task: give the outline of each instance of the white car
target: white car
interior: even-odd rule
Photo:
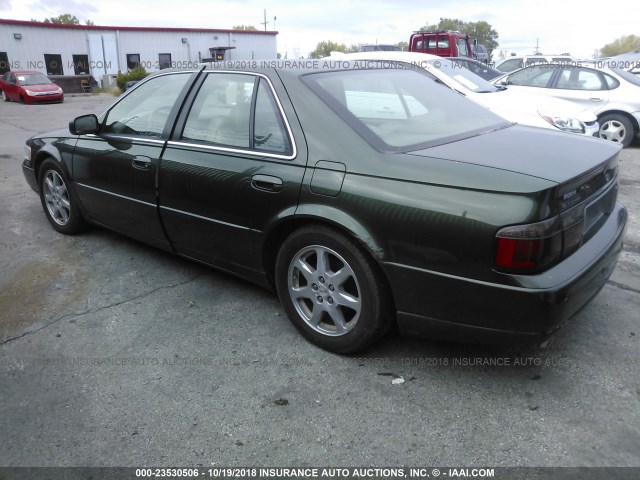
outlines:
[[[527,55],[523,56],[517,56],[507,57],[497,61],[494,68],[506,73],[514,71],[521,68],[537,64],[554,63],[576,63],[576,59],[574,57],[567,55]]]
[[[593,67],[582,65],[558,65],[554,64],[536,65],[519,70],[493,80],[492,83],[525,93],[541,93],[554,98],[570,101],[593,112],[597,116],[600,126],[599,137],[619,143],[625,148],[632,143],[634,136],[640,136],[640,78],[632,73],[621,68],[608,68],[607,65],[620,64],[611,59],[596,62]]]
[[[560,130],[590,136],[596,136],[599,130],[596,115],[583,107],[578,106],[571,102],[555,99],[545,95],[528,94],[502,87],[493,85],[467,69],[446,58],[415,52],[364,52],[345,54],[332,52],[330,59],[351,60],[373,60],[408,63],[424,69],[438,80],[472,100],[508,120],[519,124]]]

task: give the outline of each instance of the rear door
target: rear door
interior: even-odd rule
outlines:
[[[264,271],[262,260],[262,244],[265,231],[280,218],[293,213],[297,207],[300,187],[306,164],[306,150],[301,135],[294,138],[290,122],[295,116],[285,114],[283,104],[287,98],[277,76],[273,81],[264,74],[214,71],[205,73],[192,97],[190,108],[185,110],[162,157],[159,175],[159,201],[161,217],[167,234],[175,250],[179,253],[252,278]]]
[[[567,65],[558,68],[559,73],[554,79],[553,85],[554,91],[553,95],[557,97],[579,103],[589,110],[596,112],[602,111],[609,101],[609,87],[607,81],[606,74],[596,70],[589,68]],[[612,79],[613,83],[617,83],[616,79]]]

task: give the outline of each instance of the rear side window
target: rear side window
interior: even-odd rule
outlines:
[[[607,85],[602,76],[601,73],[594,70],[578,67],[567,66],[562,68],[560,75],[557,81],[556,88],[562,89],[581,90],[589,90],[593,91],[600,90],[604,90],[608,89]]]
[[[193,141],[214,146],[248,149],[286,155],[290,155],[293,151],[291,142],[275,97],[266,79],[255,75],[226,73],[210,73],[206,78],[195,99],[188,116],[181,137],[182,141]]]

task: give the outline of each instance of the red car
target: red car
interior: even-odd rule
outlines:
[[[5,73],[0,79],[0,88],[2,91],[2,98],[6,101],[15,101],[28,104],[50,102],[63,102],[64,98],[63,90],[42,73],[34,71],[16,71]]]

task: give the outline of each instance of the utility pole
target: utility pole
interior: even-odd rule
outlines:
[[[266,18],[266,9],[264,9],[264,21],[259,23],[264,24],[264,29],[266,32],[267,28],[267,24],[269,23]]]

